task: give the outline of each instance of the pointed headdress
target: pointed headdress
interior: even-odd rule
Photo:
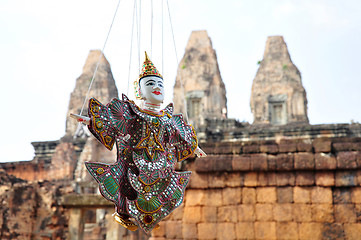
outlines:
[[[141,99],[140,93],[139,90],[139,83],[142,78],[149,76],[155,76],[159,77],[163,79],[163,77],[157,69],[149,58],[147,54],[147,52],[145,52],[145,59],[143,64],[141,73],[140,73],[139,77],[135,82],[134,80],[135,95],[137,99]]]

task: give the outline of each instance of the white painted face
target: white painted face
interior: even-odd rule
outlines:
[[[164,90],[163,79],[159,77],[155,76],[149,76],[142,78],[140,81],[140,91],[142,98],[143,98],[149,102],[155,104],[159,104],[163,102],[164,98]]]

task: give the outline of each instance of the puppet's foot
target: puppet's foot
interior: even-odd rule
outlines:
[[[128,219],[124,219],[119,216],[118,214],[114,214],[115,221],[116,221],[122,226],[131,231],[136,231],[138,227],[138,226],[133,223],[133,222]]]

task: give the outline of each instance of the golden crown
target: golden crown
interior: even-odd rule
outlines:
[[[152,62],[149,58],[147,54],[147,52],[145,52],[145,60],[143,64],[142,71],[139,76],[139,80],[140,79],[147,76],[157,76],[163,79],[163,77],[156,68]]]

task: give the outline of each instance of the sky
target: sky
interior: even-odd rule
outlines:
[[[166,83],[166,102],[172,101],[172,91],[179,62],[184,54],[185,47],[192,30],[207,30],[217,55],[221,76],[226,86],[227,96],[228,117],[252,123],[253,119],[250,107],[250,99],[252,83],[258,68],[257,62],[262,60],[267,36],[283,35],[293,62],[301,72],[303,85],[307,93],[308,105],[308,116],[311,124],[361,122],[361,60],[361,2],[357,0],[232,0],[223,1],[207,0],[168,0],[170,15],[165,0],[147,0],[137,1],[137,14],[134,19],[141,19],[133,24],[134,0],[121,0],[110,33],[109,31],[119,0],[66,0],[58,1],[36,0],[1,0],[0,5],[0,63],[1,75],[0,98],[2,105],[0,124],[2,131],[0,142],[0,162],[31,160],[35,156],[31,142],[38,141],[58,140],[65,134],[65,121],[70,95],[75,86],[75,80],[81,75],[83,66],[90,50],[97,49],[104,49],[104,54],[110,63],[119,93],[126,93],[134,99],[127,81],[133,82],[144,59],[143,53],[146,49],[153,62],[163,75]]]

